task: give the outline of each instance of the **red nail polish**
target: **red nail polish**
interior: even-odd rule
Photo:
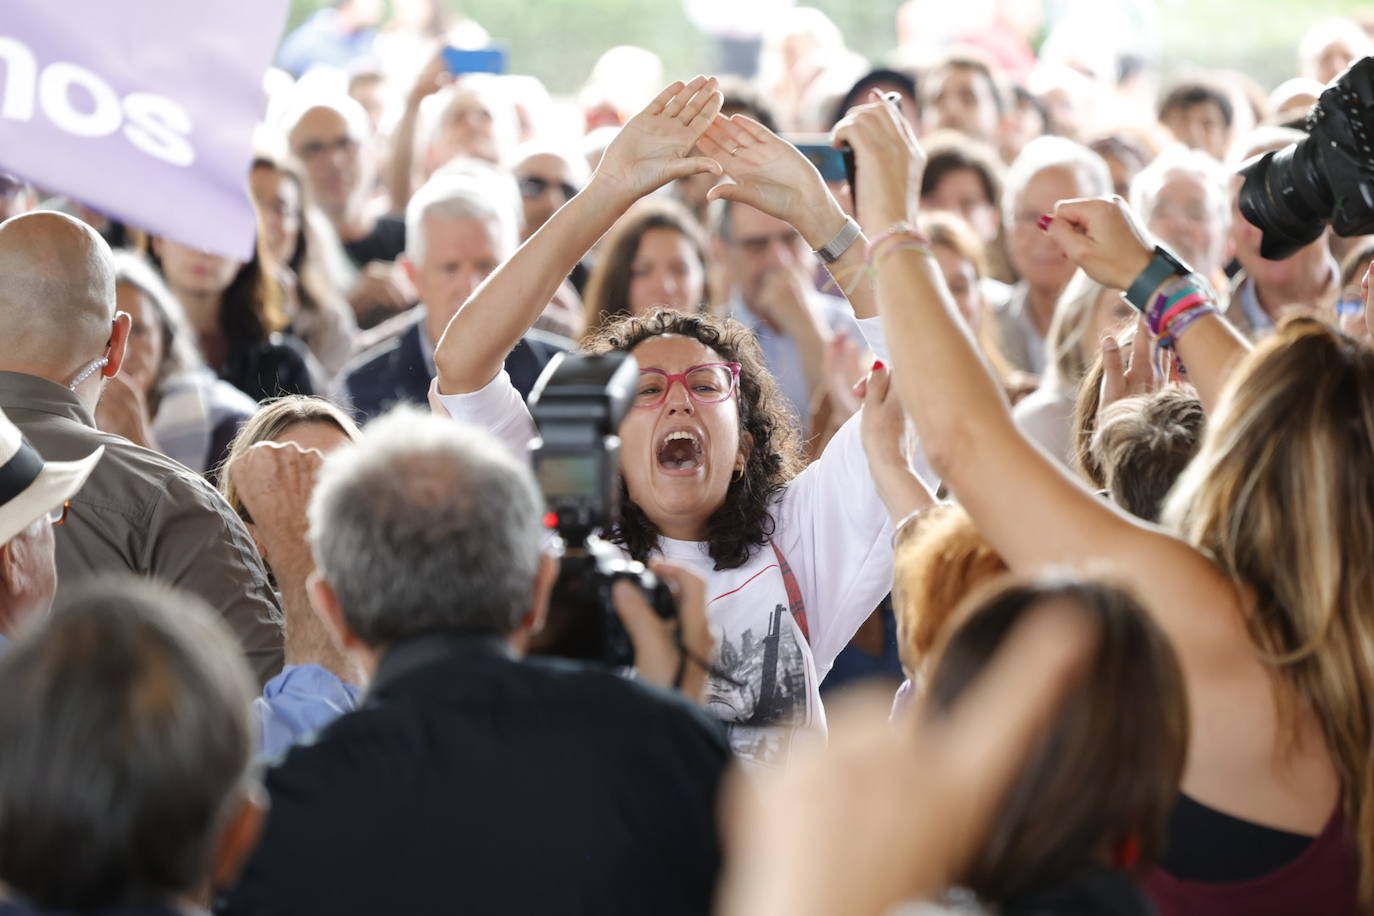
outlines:
[[[1037,226],[1042,230],[1047,230],[1053,221],[1054,217],[1048,214],[1042,214],[1037,220]]]
[[[884,363],[880,360],[875,360],[872,367],[872,371],[882,371],[885,367]]]

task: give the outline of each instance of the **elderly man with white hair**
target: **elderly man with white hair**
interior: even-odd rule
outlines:
[[[1028,142],[1009,168],[1003,190],[1003,224],[1007,230],[1008,255],[1020,279],[1006,302],[994,305],[1000,349],[1012,368],[1038,376],[1045,371],[1047,363],[1045,342],[1060,296],[1076,267],[1043,229],[1041,221],[1062,200],[1110,195],[1114,190],[1109,169],[1101,157],[1083,145],[1060,137],[1046,136]]]
[[[57,588],[53,528],[64,523],[71,498],[78,492],[104,453],[102,445],[83,458],[67,462],[47,461],[23,437],[18,428],[0,410],[0,648],[20,623],[31,615],[45,613]]]
[[[421,305],[385,326],[384,339],[360,354],[345,371],[346,394],[356,411],[373,418],[398,403],[426,404],[430,381],[435,375],[434,348],[454,314],[483,280],[518,246],[517,192],[508,176],[476,163],[441,171],[413,196],[406,210],[408,244],[400,264],[420,295]],[[505,367],[517,389],[526,396],[550,358],[565,348],[554,336],[532,329],[506,358]]]
[[[1227,280],[1224,269],[1229,257],[1230,206],[1229,201],[1230,175],[1222,164],[1204,151],[1177,145],[1166,149],[1133,179],[1131,186],[1131,204],[1153,235],[1172,250],[1197,273],[1207,278],[1216,290],[1225,293]]]

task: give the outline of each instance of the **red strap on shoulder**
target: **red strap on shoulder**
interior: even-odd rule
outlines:
[[[809,646],[810,642],[809,629],[805,604],[798,582],[787,560],[774,542],[770,541],[770,545],[776,557],[783,580],[789,603],[789,610]]]

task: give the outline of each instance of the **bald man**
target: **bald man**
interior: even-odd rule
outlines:
[[[164,456],[97,429],[92,416],[106,381],[119,373],[131,327],[129,315],[116,311],[112,252],[88,225],[58,212],[34,212],[0,222],[0,390],[0,407],[47,460],[75,460],[104,444],[105,456],[71,504],[66,520],[56,531],[56,557],[61,589],[93,573],[115,570],[147,575],[197,594],[217,609],[236,634],[258,677],[264,682],[281,670],[283,658],[279,608],[259,557],[241,521],[204,479]]]

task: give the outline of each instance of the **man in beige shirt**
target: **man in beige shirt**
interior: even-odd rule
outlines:
[[[55,533],[60,589],[96,572],[125,570],[146,575],[199,595],[221,614],[236,635],[259,680],[265,682],[282,668],[281,612],[258,555],[244,526],[214,489],[199,476],[166,457],[95,428],[93,411],[106,381],[118,374],[131,326],[128,314],[116,312],[113,267],[108,246],[88,225],[56,212],[35,212],[0,223],[0,406],[45,459],[60,461],[79,459],[104,444],[105,456],[72,502],[66,522]]]

